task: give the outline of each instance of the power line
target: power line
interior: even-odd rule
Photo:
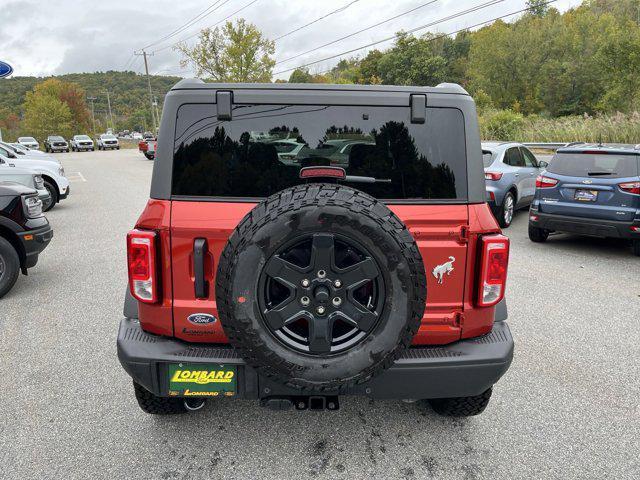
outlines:
[[[405,32],[406,34],[410,34],[428,27],[436,25],[456,18],[494,5],[506,1],[504,0],[492,0],[463,11],[461,11],[440,19],[418,27],[416,27]],[[382,43],[395,39],[397,35],[395,35],[355,48],[315,61],[276,72],[272,75],[276,75],[317,64],[327,60],[330,60],[341,56],[347,54]]]
[[[435,41],[442,38],[475,28],[486,25],[499,20],[521,13],[529,11],[537,7],[528,7],[519,10],[472,25],[450,32],[438,35],[434,37],[430,38],[426,40],[428,42]],[[334,67],[317,73],[319,75],[331,72],[336,66],[334,64]],[[550,0],[540,6],[545,6],[554,3],[559,0]]]
[[[318,18],[306,24],[296,28],[277,37],[272,41],[277,41],[283,38],[301,30],[318,22],[336,13],[342,12],[348,8],[352,5],[358,2],[360,0],[354,0],[349,3]]]
[[[143,50],[147,49],[152,46],[162,42],[180,33],[196,23],[210,15],[230,1],[231,0],[226,0],[221,4],[219,3],[223,0],[216,0],[216,1],[195,17],[163,37],[141,48]]]
[[[212,28],[227,20],[235,15],[241,11],[249,7],[259,0],[252,0],[252,1],[230,14],[226,17],[219,21],[205,28]],[[201,30],[193,34],[183,38],[174,43],[157,49],[152,52],[155,53],[171,48],[177,45],[198,35]]]
[[[276,61],[276,65],[278,65],[299,57],[323,48],[341,41],[354,36],[381,25],[413,12],[417,10],[432,4],[439,0],[432,0],[423,4],[404,12],[360,30],[314,48],[277,62]]]

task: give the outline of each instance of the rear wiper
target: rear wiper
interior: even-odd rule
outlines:
[[[591,176],[601,176],[610,175],[614,175],[617,173],[615,172],[588,172],[588,175]]]
[[[346,175],[346,177],[342,181],[358,183],[391,183],[391,179],[377,179],[373,177],[361,176]]]

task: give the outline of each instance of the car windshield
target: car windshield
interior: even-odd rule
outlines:
[[[77,140],[91,140],[89,139],[91,138],[86,135],[78,135],[74,138]]]
[[[49,140],[56,141],[64,141],[64,139],[60,136],[51,136],[50,135]]]
[[[36,142],[35,138],[31,137],[20,137],[18,140],[21,142]]]
[[[102,135],[101,138],[104,139],[111,140],[116,139],[116,137],[112,135]]]
[[[484,150],[482,151],[483,155],[483,160],[484,168],[486,168],[490,166],[495,158],[495,152],[493,152],[488,150]]]
[[[634,154],[628,155],[623,154],[577,153],[559,153],[554,156],[550,164],[547,168],[548,172],[561,175],[583,177],[623,178],[639,176],[638,156]]]

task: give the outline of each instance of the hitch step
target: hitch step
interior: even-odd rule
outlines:
[[[332,411],[339,410],[339,403],[338,396],[291,396],[287,397],[271,397],[263,398],[261,401],[261,405],[272,410],[279,410],[277,411],[287,410],[293,407],[297,410],[312,410],[316,411],[323,410],[330,410]]]

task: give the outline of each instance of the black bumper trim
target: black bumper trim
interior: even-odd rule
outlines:
[[[24,248],[25,254],[25,261],[24,268],[33,268],[37,263],[39,255],[48,245],[53,237],[53,231],[50,225],[47,223],[46,225],[40,228],[28,231],[20,232],[18,235]],[[32,240],[25,240],[26,236],[32,236]]]
[[[530,216],[530,222],[533,226],[547,230],[599,237],[623,238],[640,239],[640,232],[633,232],[630,227],[637,226],[640,228],[640,220],[628,222],[568,216],[544,213],[532,209],[531,214],[538,216],[538,220],[532,220]]]
[[[459,341],[449,345],[428,347],[413,347],[404,352],[392,367],[368,382],[325,394],[350,395],[360,395],[382,399],[423,399],[468,396],[480,394],[497,382],[508,369],[512,361],[514,344],[508,325],[504,321],[494,324],[493,332],[481,337]],[[137,320],[123,319],[120,324],[117,343],[118,357],[123,367],[134,380],[156,395],[168,396],[168,363],[201,362],[237,365],[239,378],[237,397],[242,398],[258,398],[279,396],[300,395],[301,392],[257,375],[254,369],[248,366],[232,347],[224,345],[193,344],[145,333]]]

